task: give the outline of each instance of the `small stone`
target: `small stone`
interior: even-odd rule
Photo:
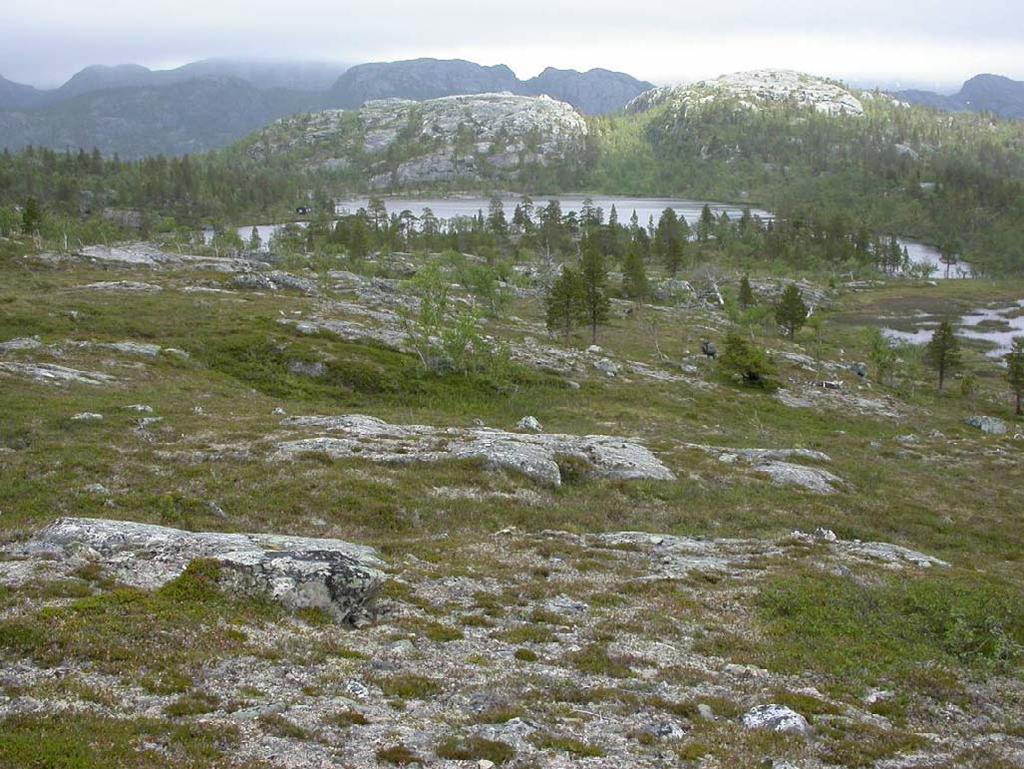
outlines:
[[[370,693],[368,687],[359,681],[357,680],[349,680],[345,686],[345,691],[349,694],[358,699],[366,699]]]
[[[619,366],[608,358],[602,358],[602,359],[594,363],[594,368],[603,373],[609,377],[615,377],[619,371]]]
[[[587,352],[593,354],[599,354],[602,352],[602,348],[595,344],[596,345],[591,345],[587,348]]]
[[[144,404],[133,404],[124,406],[125,409],[139,413],[153,413],[153,409],[151,406]]]
[[[754,707],[744,715],[742,721],[745,728],[753,730],[765,730],[780,733],[808,736],[813,732],[805,717],[788,707],[775,704],[767,704]]]
[[[83,490],[88,493],[103,495],[108,495],[110,492],[105,486],[99,483],[93,483],[85,486]]]
[[[70,418],[74,421],[90,422],[91,421],[102,421],[104,417],[102,414],[90,412],[83,412],[74,415]]]
[[[286,410],[281,407],[276,407],[272,413],[275,416],[286,416],[287,414]]]
[[[479,769],[494,769],[495,765],[492,761],[485,759],[479,760],[477,765]]]
[[[830,542],[834,542],[838,541],[838,536],[830,529],[820,527],[815,530],[814,535],[816,538]]]
[[[537,433],[543,432],[543,428],[539,420],[532,416],[524,416],[516,425],[517,429]]]
[[[703,703],[699,703],[697,707],[697,713],[700,718],[705,721],[715,721],[716,717],[714,712],[710,705]]]

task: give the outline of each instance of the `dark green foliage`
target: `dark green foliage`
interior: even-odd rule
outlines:
[[[582,313],[591,329],[593,345],[597,343],[597,328],[608,320],[610,302],[607,291],[607,269],[603,253],[599,244],[594,238],[588,238],[584,244],[580,266],[581,304]]]
[[[546,296],[546,324],[548,328],[561,334],[565,343],[569,344],[573,329],[584,319],[583,304],[584,291],[579,273],[566,265]]]
[[[756,305],[756,300],[747,275],[743,275],[740,283],[737,300],[741,310],[746,310]]]
[[[914,667],[925,663],[958,664],[985,671],[1010,671],[1020,664],[1024,647],[1024,607],[1012,588],[999,582],[949,576],[893,580],[869,587],[844,578],[817,572],[777,578],[759,594],[758,604],[768,633],[764,653],[772,668],[785,671],[822,670],[842,678],[868,678],[893,675],[911,676]]]
[[[188,769],[204,766],[246,766],[231,761],[232,748],[237,742],[237,732],[227,727],[216,728],[192,724],[175,725],[152,719],[116,719],[71,711],[55,715],[17,715],[0,721],[0,765],[6,769]],[[141,749],[143,743],[160,743],[161,749]]]
[[[784,330],[789,337],[793,338],[795,334],[807,321],[808,309],[804,302],[799,288],[791,282],[786,287],[775,309],[775,320]]]
[[[632,240],[627,249],[623,269],[623,291],[627,297],[639,303],[645,302],[650,293],[650,286],[642,253],[639,244]]]
[[[946,376],[960,366],[960,347],[952,323],[948,321],[942,321],[933,334],[924,351],[924,361],[935,370],[938,376],[938,390],[942,390]]]
[[[670,274],[674,276],[683,265],[688,231],[685,221],[679,219],[674,209],[666,208],[660,217],[655,234],[653,245],[654,251],[661,257]]]
[[[765,352],[746,339],[735,332],[731,332],[726,337],[723,344],[723,350],[719,358],[719,363],[723,370],[731,375],[738,376],[744,384],[763,388],[771,386],[771,378],[775,373],[775,369]]]
[[[22,229],[23,233],[30,235],[35,233],[38,229],[42,218],[38,201],[33,197],[29,197],[25,204],[22,215]]]

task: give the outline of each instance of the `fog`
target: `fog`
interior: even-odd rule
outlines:
[[[994,72],[1024,79],[1024,6],[1003,0],[908,2],[761,2],[738,0],[725,4],[650,0],[633,4],[555,0],[521,0],[515,3],[488,4],[459,0],[414,3],[380,0],[373,4],[319,0],[298,3],[228,0],[215,3],[178,0],[69,2],[45,0],[23,6],[0,29],[0,73],[11,80],[52,87],[88,64],[138,63],[153,68],[165,68],[208,57],[321,60],[349,63],[425,56],[466,58],[486,64],[506,63],[521,77],[530,77],[546,66],[585,69],[598,66],[625,71],[658,83],[687,81],[745,68],[786,67],[842,78],[861,85],[920,85],[950,89],[977,72]]]

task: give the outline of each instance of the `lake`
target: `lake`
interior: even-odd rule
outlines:
[[[1024,298],[1015,303],[1004,306],[989,307],[972,310],[954,321],[957,336],[965,339],[983,342],[992,347],[985,352],[988,357],[999,358],[1009,352],[1015,337],[1024,336]],[[942,319],[935,315],[920,314],[915,316],[911,322],[912,330],[903,330],[884,327],[883,332],[888,338],[917,345],[927,344]]]
[[[616,208],[620,224],[626,225],[635,210],[641,225],[646,226],[651,217],[657,222],[665,208],[672,208],[692,226],[699,218],[704,205],[708,205],[717,216],[724,211],[732,218],[739,218],[747,206],[706,201],[671,198],[635,198],[619,196],[596,196],[590,196],[593,207],[602,208],[606,222],[613,204]],[[447,219],[460,216],[475,216],[481,209],[486,217],[490,203],[490,198],[476,197],[455,197],[430,199],[398,198],[383,198],[389,212],[397,213],[407,209],[417,216],[421,216],[424,209],[429,207],[438,218]],[[559,201],[563,212],[582,210],[586,195],[561,195],[531,198],[536,211],[553,199]],[[352,213],[368,205],[368,198],[356,198],[337,202],[337,213]],[[506,216],[510,220],[516,204],[522,201],[522,196],[512,196],[503,198]],[[750,208],[751,214],[767,220],[774,218],[771,213],[762,209]]]
[[[898,239],[899,244],[905,248],[912,264],[927,264],[932,266],[936,269],[930,277],[934,279],[946,279],[946,266],[941,261],[940,251],[933,247],[913,240]],[[949,268],[949,279],[973,277],[973,269],[968,262],[959,261]]]

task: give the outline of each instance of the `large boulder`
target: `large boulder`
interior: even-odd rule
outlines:
[[[37,533],[29,542],[13,547],[12,554],[29,560],[6,564],[4,579],[17,583],[31,572],[22,573],[24,565],[52,561],[69,563],[95,562],[115,581],[144,589],[155,589],[178,577],[195,559],[211,559],[221,566],[221,582],[226,590],[243,594],[268,596],[290,609],[319,608],[339,621],[348,619],[372,601],[385,579],[379,559],[373,549],[338,540],[275,535],[190,532],[149,524],[102,519],[62,518]]]
[[[1006,422],[1000,419],[994,417],[975,415],[965,419],[966,424],[974,427],[988,434],[995,435],[1005,435],[1008,431],[1008,426]]]

